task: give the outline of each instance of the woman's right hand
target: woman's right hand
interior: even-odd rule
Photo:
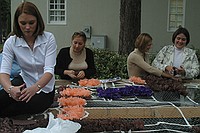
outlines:
[[[65,69],[64,74],[69,76],[73,79],[76,78],[75,71],[73,70],[66,70]]]
[[[25,84],[23,84],[19,86],[14,86],[10,91],[9,93],[11,97],[17,101],[22,101],[20,100],[19,99],[20,95],[21,97],[21,88],[24,88]]]
[[[166,66],[165,69],[165,71],[171,74],[172,71],[174,71],[173,66]]]

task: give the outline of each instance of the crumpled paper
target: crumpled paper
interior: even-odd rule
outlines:
[[[57,118],[55,119],[53,114],[51,113],[49,113],[49,122],[46,128],[36,128],[32,130],[27,130],[22,133],[76,133],[81,127],[82,126],[78,123],[68,120],[62,120],[61,118]]]

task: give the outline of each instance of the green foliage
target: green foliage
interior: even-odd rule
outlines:
[[[199,63],[200,61],[200,49],[196,49],[196,53]]]
[[[59,75],[55,74],[55,79],[58,80],[56,79],[61,79]]]
[[[152,63],[156,56],[156,53],[149,53],[149,55],[150,65]]]
[[[0,3],[0,18],[1,16],[2,20],[5,20],[6,19],[6,15],[10,13],[10,0],[1,0]]]
[[[199,63],[200,61],[200,49],[196,48],[194,47],[196,46],[191,45],[193,46],[188,47],[196,51],[196,53]]]
[[[200,49],[198,49],[197,51],[196,49],[196,54],[199,62],[200,64]],[[197,79],[200,79],[200,73],[197,77]]]
[[[3,44],[0,44],[0,52],[2,52],[3,46]]]
[[[107,79],[116,77],[127,78],[128,78],[127,69],[127,64],[126,59],[127,61],[127,55],[120,55],[116,52],[106,50],[98,49],[93,49],[94,54],[94,58],[97,71],[97,73],[96,78],[101,79]]]
[[[0,3],[0,42],[1,44],[4,40],[5,42],[5,37],[7,36],[11,29],[10,26],[11,26],[10,21],[10,17],[11,19],[10,14],[11,16],[10,9],[10,0],[1,0]]]

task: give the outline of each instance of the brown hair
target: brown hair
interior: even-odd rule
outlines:
[[[182,33],[183,34],[186,36],[186,46],[190,41],[190,35],[187,29],[180,26],[173,34],[172,37],[172,41],[174,44],[175,40],[175,39],[177,36],[178,35]]]
[[[74,32],[74,34],[73,34],[71,39],[74,40],[75,37],[82,37],[85,44],[87,39],[85,33],[82,31],[78,31],[80,32]]]
[[[18,19],[19,16],[23,13],[35,16],[37,20],[37,28],[34,34],[33,34],[35,37],[39,35],[43,34],[43,32],[45,28],[44,22],[40,13],[38,9],[33,3],[29,2],[22,2],[24,3],[20,4],[16,10],[15,14],[14,15],[13,27],[13,31],[12,34],[14,34],[19,37],[22,37],[23,35],[23,34],[19,26]]]
[[[135,43],[135,47],[139,49],[138,50],[142,52],[143,54],[145,51],[145,49],[149,42],[152,41],[152,37],[147,33],[141,33],[136,39]]]

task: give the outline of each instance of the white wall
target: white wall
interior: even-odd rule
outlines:
[[[118,47],[119,25],[119,7],[120,5],[119,0],[86,0],[88,1],[82,0],[67,0],[67,9],[68,7],[67,14],[67,24],[65,27],[59,26],[51,26],[47,25],[48,30],[53,31],[55,33],[59,47],[70,46],[71,39],[71,35],[76,31],[78,31],[83,30],[84,26],[91,26],[92,35],[105,35],[108,37],[107,42],[108,49],[114,50],[118,51]],[[86,44],[90,45],[90,39],[88,39]]]
[[[63,47],[70,46],[71,36],[75,30],[76,31],[83,30],[84,26],[92,26],[92,35],[107,35],[108,39],[107,44],[109,50],[117,51],[119,44],[120,19],[119,17],[120,13],[120,0],[67,0],[67,25],[63,26],[59,25],[50,25],[46,24],[46,30],[53,32],[56,38],[58,46],[58,50]],[[172,44],[171,40],[172,32],[167,32],[167,20],[168,4],[168,0],[142,0],[141,19],[141,32],[146,32],[150,34],[153,38],[153,47],[152,51],[155,52],[161,49],[165,45]],[[191,35],[191,42],[188,46],[194,45],[196,48],[200,48],[199,42],[200,20],[199,10],[200,0],[186,0],[186,7],[185,26],[189,31]],[[36,4],[40,11],[43,17],[45,22],[47,21],[47,0],[28,0]],[[12,14],[22,0],[11,0],[12,4]],[[90,39],[88,39],[87,44],[90,45]]]
[[[70,46],[72,32],[83,30],[84,26],[91,26],[92,31],[92,35],[106,35],[108,39],[107,38],[108,49],[116,51],[118,50],[119,40],[118,41],[119,35],[119,22],[120,24],[119,18],[120,0],[67,0],[67,25],[63,26],[59,25],[50,25],[46,24],[46,30],[53,32],[56,38],[58,46],[58,51],[61,47]],[[39,9],[42,15],[45,22],[46,22],[47,18],[47,0],[27,0],[33,2]],[[12,11],[13,13],[21,1],[22,0],[12,0],[12,6],[13,4]],[[90,39],[88,39],[86,44],[90,45]]]
[[[168,4],[168,0],[142,0],[142,15],[141,13],[142,19],[142,24],[141,31],[144,32],[150,33],[153,38],[153,47],[152,52],[156,52],[161,49],[164,45],[171,44],[172,44],[172,36],[173,32],[167,32],[167,22]],[[191,38],[191,40],[188,46],[191,47],[192,45],[199,49],[200,48],[198,36],[199,36],[200,26],[200,20],[199,9],[200,1],[198,0],[186,0],[186,8],[185,23],[185,27],[189,30]]]
[[[196,46],[194,47],[200,49],[199,34],[200,36],[200,13],[199,15],[200,10],[199,6],[200,4],[200,0],[186,0],[186,19],[185,17],[186,21],[185,22],[186,26],[190,32],[191,38],[191,40],[189,46]]]

